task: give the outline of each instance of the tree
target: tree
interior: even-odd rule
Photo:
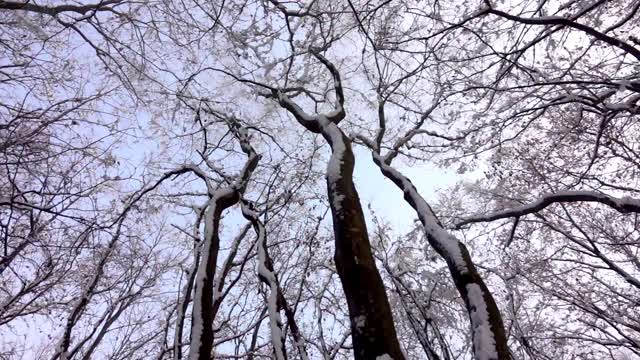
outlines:
[[[153,357],[157,359],[263,358],[290,359],[622,359],[640,355],[640,321],[637,312],[640,271],[637,217],[640,207],[637,182],[640,96],[639,0],[585,2],[550,0],[536,2],[388,1],[150,1],[110,0],[93,3],[51,0],[38,2],[0,1],[0,174],[0,358],[88,359]],[[377,176],[384,181],[384,201],[367,204],[367,181]],[[436,197],[429,190],[433,179],[458,176]],[[406,217],[406,227],[391,224],[394,216]]]

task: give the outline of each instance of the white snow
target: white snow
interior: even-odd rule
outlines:
[[[224,195],[229,189],[225,189],[216,191],[210,200],[204,215],[204,240],[203,245],[200,249],[201,253],[201,260],[197,272],[195,282],[195,287],[193,305],[193,317],[191,329],[191,343],[189,353],[189,360],[197,360],[199,357],[199,351],[202,341],[202,337],[204,326],[202,316],[202,302],[201,293],[206,281],[206,270],[209,265],[209,256],[213,235],[213,220],[216,206],[216,202],[219,197]]]
[[[390,355],[386,354],[382,354],[384,355],[377,356],[376,359],[377,360],[393,360],[393,359]]]
[[[598,202],[607,203],[612,202],[618,207],[629,206],[640,206],[640,200],[629,197],[616,198],[605,194],[593,191],[579,191],[569,190],[567,191],[561,191],[553,193],[544,193],[536,200],[530,203],[512,208],[488,213],[479,213],[463,219],[462,224],[466,223],[482,221],[489,221],[518,215],[531,213],[547,203],[569,201]]]
[[[640,199],[637,199],[626,196],[625,196],[620,199],[619,203],[623,204],[627,204],[640,207]]]
[[[362,332],[362,329],[365,327],[366,323],[366,316],[364,315],[357,315],[353,320],[358,331]]]
[[[177,312],[176,319],[181,319],[185,316],[183,306],[184,306],[184,302],[187,296],[187,290],[189,286],[188,280],[191,275],[191,271],[187,270],[186,274],[187,282],[183,287],[182,296],[180,296],[177,306]],[[174,343],[173,347],[174,353],[174,359],[178,359],[178,354],[177,349],[179,344],[181,343],[182,339],[178,336],[181,331],[181,326],[176,326],[174,330]]]
[[[293,109],[295,109],[295,114],[300,117],[303,121],[308,122],[312,122],[317,121],[316,117],[311,116],[305,112],[293,101],[284,93],[282,91],[278,91],[278,99],[281,103],[285,103]]]
[[[210,265],[210,253],[214,235],[214,217],[216,210],[218,200],[233,195],[237,190],[237,183],[227,187],[220,188],[212,192],[212,185],[207,181],[207,186],[211,197],[208,201],[204,216],[204,239],[200,248],[200,263],[197,270],[195,282],[193,305],[193,317],[191,329],[191,343],[189,353],[189,360],[195,360],[199,358],[199,350],[202,343],[202,337],[205,324],[203,322],[202,315],[203,311],[201,294],[207,280],[206,270]],[[188,167],[197,172],[202,172],[196,165],[188,165]],[[220,294],[217,294],[218,281],[217,280],[214,289],[214,299]],[[246,136],[246,132],[245,134],[240,136]],[[211,327],[211,324],[206,325]]]
[[[331,143],[332,154],[327,167],[327,176],[330,181],[333,182],[340,180],[341,176],[341,168],[343,164],[343,156],[346,149],[344,142],[343,135],[337,125],[330,122],[325,118],[321,116],[322,121],[321,124],[323,131],[330,139]]]
[[[489,316],[483,294],[482,290],[478,284],[468,284],[466,287],[468,294],[468,299],[470,306],[470,317],[472,329],[472,334],[475,358],[477,360],[495,360],[498,358],[495,339],[490,327]]]
[[[268,281],[270,290],[267,303],[272,344],[274,349],[277,360],[284,360],[285,358],[283,351],[283,344],[282,321],[277,305],[278,289],[275,275],[266,267],[267,259],[265,248],[266,235],[264,227],[260,225],[258,232],[258,240],[256,244],[257,248],[259,264],[258,267],[258,274]]]
[[[343,195],[335,193],[335,187],[331,187],[332,192],[333,193],[329,194],[334,210],[335,209],[336,213],[340,213],[342,209],[342,203],[346,197]]]
[[[326,176],[329,187],[329,197],[337,216],[342,216],[342,203],[345,197],[337,193],[336,183],[342,178],[342,166],[344,162],[344,154],[346,150],[346,145],[344,140],[344,136],[338,125],[329,119],[336,116],[343,110],[339,102],[336,102],[336,110],[326,114],[312,115],[308,114],[282,91],[277,91],[278,101],[291,112],[302,125],[307,126],[312,125],[319,126],[322,134],[327,137],[331,146],[332,153],[327,166]],[[338,81],[337,86],[340,85]]]
[[[319,120],[323,133],[330,139],[332,152],[329,162],[328,162],[326,175],[330,190],[329,196],[333,206],[337,214],[341,214],[342,203],[346,196],[337,193],[337,184],[342,177],[342,167],[344,163],[344,154],[346,150],[346,146],[342,132],[337,125],[331,122],[325,116],[320,116]]]
[[[261,279],[268,283],[269,291],[267,302],[267,308],[268,312],[271,337],[271,342],[274,349],[276,360],[285,360],[285,355],[283,351],[284,341],[284,335],[282,331],[282,320],[278,308],[278,287],[276,275],[267,267],[266,236],[266,231],[263,224],[259,220],[259,212],[251,209],[245,204],[241,204],[241,210],[244,216],[251,221],[257,229],[257,240],[255,245],[258,257],[258,273]],[[237,241],[240,241],[241,237],[236,237]]]

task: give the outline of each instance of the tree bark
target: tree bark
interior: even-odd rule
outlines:
[[[191,346],[189,356],[189,360],[210,360],[213,347],[214,335],[213,331],[214,313],[214,280],[216,271],[219,248],[219,229],[221,217],[224,210],[239,202],[239,195],[235,190],[228,189],[221,196],[211,199],[208,211],[205,213],[205,217],[211,217],[210,230],[205,224],[205,232],[209,234],[205,239],[202,249],[201,258],[196,279],[193,314]]]
[[[260,159],[260,155],[256,153],[250,143],[247,131],[236,119],[219,115],[213,112],[209,113],[227,122],[230,131],[234,134],[247,158],[244,166],[240,173],[228,187],[214,191],[209,182],[207,181],[210,198],[204,217],[205,224],[204,229],[205,234],[200,254],[201,259],[196,276],[192,316],[191,337],[189,356],[189,360],[210,360],[214,341],[213,323],[217,309],[214,297],[215,291],[214,284],[220,240],[219,231],[221,216],[225,209],[229,208],[239,202],[246,188],[248,182]]]
[[[329,161],[326,174],[328,196],[332,213],[335,242],[334,260],[348,305],[355,360],[371,360],[386,356],[396,360],[405,360],[398,341],[391,310],[384,285],[372,255],[367,229],[359,197],[353,182],[354,158],[350,140],[337,125],[345,118],[344,95],[340,75],[336,67],[317,51],[312,49],[312,53],[332,74],[336,98],[334,111],[322,114],[308,114],[297,104],[288,97],[284,91],[272,88],[272,96],[277,99],[280,105],[291,113],[301,125],[311,132],[322,135],[331,148],[332,154]]]
[[[405,200],[415,209],[424,228],[427,240],[434,249],[446,262],[455,285],[461,297],[464,301],[470,319],[473,343],[474,358],[478,360],[510,360],[511,357],[507,343],[507,338],[501,314],[492,295],[475,266],[465,245],[452,236],[444,229],[427,203],[408,178],[395,169],[373,149],[372,154],[373,160],[384,175],[403,191]]]
[[[339,171],[333,175],[330,168],[327,175],[327,184],[332,213],[335,242],[335,250],[334,259],[347,301],[351,320],[352,339],[354,348],[354,356],[356,360],[373,359],[386,354],[395,360],[404,359],[397,337],[391,310],[383,282],[373,257],[363,212],[357,191],[353,182],[354,159],[350,140],[332,123],[327,126],[334,127],[337,133],[323,134],[331,145],[333,153],[330,163],[340,162]],[[335,149],[340,148],[341,154]],[[339,161],[335,157],[340,157]]]

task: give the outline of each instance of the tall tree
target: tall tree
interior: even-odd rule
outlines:
[[[358,1],[293,0],[155,1],[110,0],[88,3],[60,0],[25,1],[0,0],[0,358],[99,359],[267,358],[338,359],[631,359],[640,355],[640,319],[637,312],[640,265],[638,258],[640,68],[640,0],[598,1]]]

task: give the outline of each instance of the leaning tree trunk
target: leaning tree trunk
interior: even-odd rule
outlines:
[[[403,191],[405,200],[415,209],[424,228],[428,242],[434,249],[447,263],[450,274],[461,297],[464,301],[470,319],[472,334],[474,358],[478,360],[507,360],[512,359],[507,345],[507,339],[501,314],[492,295],[475,266],[465,245],[444,229],[427,203],[408,178],[391,166],[389,158],[383,158],[377,151],[372,149],[373,160],[384,175]]]
[[[398,342],[391,310],[383,282],[373,258],[364,216],[358,194],[353,182],[354,158],[350,140],[337,125],[346,116],[343,108],[344,98],[339,75],[337,69],[319,53],[312,53],[332,72],[337,97],[336,110],[327,114],[311,115],[306,113],[282,91],[272,88],[273,96],[279,100],[280,105],[293,114],[298,122],[311,132],[321,134],[331,147],[332,153],[328,166],[326,175],[328,196],[330,201],[335,239],[335,251],[334,258],[338,274],[347,300],[355,359],[359,360],[386,359],[403,360],[404,356]]]
[[[223,190],[218,190],[210,201],[205,216],[205,237],[201,250],[200,259],[195,282],[195,292],[193,306],[193,317],[191,331],[191,343],[189,355],[189,360],[209,360],[213,349],[214,295],[214,280],[216,271],[220,240],[219,231],[221,216],[224,210],[239,202],[239,195],[234,189],[228,188]]]
[[[224,211],[239,202],[246,188],[248,182],[259,161],[260,157],[251,146],[247,132],[236,119],[224,117],[211,113],[225,121],[238,140],[243,151],[248,156],[243,168],[231,184],[224,188],[213,191],[212,187],[207,181],[210,198],[204,216],[204,238],[200,253],[200,260],[195,281],[191,331],[191,339],[189,355],[189,360],[210,360],[213,348],[214,338],[213,326],[215,314],[217,310],[214,297],[215,291],[214,283],[220,242],[219,234],[221,217]]]
[[[333,149],[327,173],[327,185],[332,214],[335,239],[335,251],[334,258],[338,272],[347,300],[350,316],[355,359],[374,359],[385,354],[396,360],[404,359],[397,338],[392,315],[384,285],[373,257],[363,212],[357,191],[353,182],[354,157],[349,139],[338,129],[337,125],[332,123],[327,126],[332,130],[322,133]]]
[[[269,254],[265,226],[259,218],[259,214],[254,208],[253,204],[247,201],[243,201],[241,205],[243,216],[252,223],[257,236],[257,241],[256,245],[258,256],[258,277],[269,289],[267,308],[270,320],[271,336],[272,344],[276,359],[287,359],[287,355],[282,321],[279,313],[281,309],[285,312],[293,343],[297,350],[299,355],[299,359],[304,360],[309,359],[301,333],[293,312],[287,302],[274,268],[273,262]]]

